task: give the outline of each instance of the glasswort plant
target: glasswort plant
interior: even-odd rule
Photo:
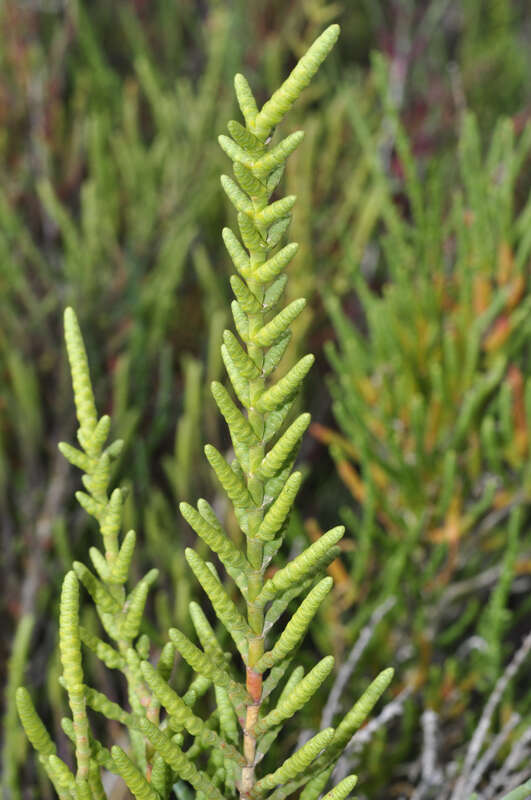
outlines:
[[[229,122],[230,137],[220,136],[220,145],[233,161],[234,179],[222,176],[222,186],[238,212],[240,239],[228,228],[222,235],[238,273],[230,279],[235,298],[232,311],[238,336],[226,330],[221,353],[239,406],[221,383],[212,383],[212,394],[229,428],[235,455],[231,464],[214,446],[206,445],[205,454],[233,507],[247,546],[240,548],[227,536],[207,500],[180,504],[183,516],[218,558],[243,599],[237,602],[211,562],[205,562],[193,548],[186,551],[187,562],[210,600],[215,616],[231,637],[244,666],[245,681],[198,603],[190,603],[190,614],[200,647],[174,627],[155,665],[150,662],[151,643],[141,627],[148,592],[158,573],[150,570],[129,593],[125,587],[135,546],[135,532],[122,536],[124,490],[117,488],[109,494],[112,462],[122,449],[120,440],[105,448],[111,418],[97,416],[84,345],[74,311],[65,311],[65,333],[77,413],[79,450],[63,442],[59,448],[68,460],[83,471],[84,490],[76,495],[83,508],[98,521],[104,549],[89,549],[94,571],[77,561],[64,579],[60,605],[59,633],[63,685],[67,692],[73,719],[63,719],[63,728],[75,746],[76,772],[72,772],[58,754],[25,689],[18,689],[17,706],[24,728],[61,800],[99,800],[106,797],[101,769],[121,775],[133,795],[142,800],[190,797],[189,785],[198,799],[281,800],[302,789],[300,800],[318,800],[344,748],[390,682],[393,670],[384,670],[336,726],[323,729],[284,760],[276,754],[286,746],[276,745],[273,770],[260,775],[259,766],[289,719],[311,699],[333,669],[333,657],[326,656],[306,674],[300,665],[287,676],[295,651],[333,583],[325,568],[336,558],[344,527],[335,527],[267,579],[266,568],[280,550],[289,515],[303,476],[292,470],[302,435],[311,421],[306,413],[285,426],[292,403],[314,359],[305,355],[279,380],[275,373],[290,340],[289,327],[306,305],[303,299],[277,310],[287,279],[282,273],[297,250],[295,243],[276,249],[288,227],[294,196],[269,202],[282,176],[285,161],[303,137],[300,131],[269,147],[273,131],[316,72],[338,38],[339,27],[333,24],[316,40],[281,87],[259,110],[244,76],[236,75],[236,93],[246,123]],[[127,683],[129,711],[84,683],[82,645],[92,650],[108,668],[122,671]],[[108,749],[93,737],[87,707],[125,726],[129,744]],[[101,638],[79,623],[80,582],[91,596],[107,638]],[[182,697],[169,684],[177,651],[197,675]],[[212,687],[216,709],[205,721],[193,711],[194,704]],[[326,793],[326,800],[345,800],[357,781],[352,774]],[[270,631],[300,595],[304,597],[275,641],[270,642]]]

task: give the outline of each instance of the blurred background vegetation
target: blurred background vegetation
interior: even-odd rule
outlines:
[[[474,787],[488,800],[529,776],[531,694],[524,664],[531,602],[531,461],[531,201],[531,17],[527,0],[302,0],[286,1],[132,0],[114,4],[98,0],[5,0],[0,6],[0,473],[2,625],[0,660],[4,692],[3,797],[52,797],[24,743],[14,715],[13,690],[25,676],[57,741],[66,743],[60,727],[65,701],[57,682],[55,614],[61,577],[74,558],[85,559],[95,530],[72,500],[78,477],[57,452],[57,441],[73,439],[74,419],[61,330],[62,309],[71,303],[80,316],[101,412],[112,413],[116,435],[127,441],[115,477],[129,486],[128,525],[139,533],[137,573],[157,565],[164,575],[152,597],[149,623],[161,645],[171,623],[188,630],[187,603],[197,591],[181,556],[192,535],[176,511],[177,501],[203,494],[227,517],[201,454],[204,441],[229,446],[206,387],[222,374],[218,347],[227,322],[229,261],[220,243],[220,229],[232,218],[218,182],[227,165],[215,139],[235,114],[232,75],[243,70],[259,98],[266,99],[325,24],[340,21],[343,33],[330,60],[290,116],[290,130],[303,126],[307,136],[289,163],[284,188],[298,197],[290,238],[300,243],[287,291],[310,299],[311,308],[295,331],[292,359],[301,346],[318,356],[302,403],[315,420],[301,456],[308,475],[289,535],[293,552],[342,517],[350,531],[341,560],[331,566],[336,592],[303,648],[308,665],[330,649],[344,665],[329,700],[318,698],[303,727],[315,730],[385,666],[396,667],[395,698],[349,750],[364,797],[448,798],[484,716],[488,726],[476,749],[485,757]],[[114,698],[122,692],[94,661],[92,677]],[[189,676],[180,664],[175,681],[184,686]],[[301,720],[291,728],[295,745]]]

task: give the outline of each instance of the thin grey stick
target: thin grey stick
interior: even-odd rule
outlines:
[[[491,765],[499,751],[521,719],[520,714],[514,713],[500,731],[494,738],[491,744],[478,762],[476,768],[472,771],[465,787],[465,797],[474,791],[487,770]]]
[[[531,632],[525,638],[509,664],[498,680],[485,706],[477,727],[469,746],[461,775],[454,789],[451,800],[466,800],[465,789],[468,783],[473,765],[477,762],[489,728],[494,711],[501,699],[509,683],[515,675],[531,650]]]
[[[437,763],[438,758],[437,756],[439,732],[438,726],[439,718],[438,714],[431,709],[426,709],[423,713],[421,719],[423,734],[423,743],[421,757],[421,780],[417,788],[411,798],[411,800],[421,800],[428,791],[434,787],[442,785],[443,779],[443,774]]]
[[[494,775],[484,794],[484,800],[495,800],[497,794],[503,791],[509,791],[512,787],[513,776],[511,775],[525,759],[529,762],[531,751],[530,747],[531,743],[531,728],[527,728],[522,735],[514,745],[508,755],[501,767]],[[528,769],[527,777],[531,774],[531,770]]]

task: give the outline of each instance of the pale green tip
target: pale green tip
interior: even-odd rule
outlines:
[[[328,46],[328,52],[330,52],[334,46],[340,34],[341,29],[339,24],[335,23],[328,26],[318,38],[327,42]]]

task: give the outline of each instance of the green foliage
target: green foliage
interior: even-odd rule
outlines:
[[[112,484],[128,470],[124,520],[139,531],[138,568],[165,565],[153,602],[165,627],[185,614],[191,581],[183,577],[182,547],[170,536],[175,499],[188,499],[190,491],[210,491],[208,470],[191,468],[199,459],[204,429],[214,442],[219,434],[214,405],[202,384],[219,377],[222,367],[217,342],[226,318],[224,284],[211,280],[213,250],[222,224],[223,205],[216,185],[222,156],[210,133],[230,115],[233,104],[230,89],[224,90],[236,67],[228,43],[233,17],[212,3],[192,48],[201,79],[186,69],[186,58],[160,63],[161,49],[141,23],[135,4],[113,8],[81,2],[48,9],[35,5],[22,9],[10,0],[0,8],[1,47],[0,220],[0,385],[0,504],[6,556],[0,567],[6,588],[1,600],[7,628],[0,660],[8,659],[9,642],[21,614],[51,620],[45,636],[37,623],[35,662],[47,662],[52,683],[55,606],[64,572],[74,560],[85,561],[90,525],[71,499],[69,470],[61,455],[52,459],[56,440],[69,438],[72,420],[60,324],[62,307],[73,304],[86,327],[95,396],[100,408],[112,409],[124,446],[112,465]],[[188,38],[188,15],[184,8],[170,18],[178,51]],[[52,713],[59,719],[63,711],[55,692]],[[183,104],[190,110],[186,120],[175,112]],[[10,125],[4,125],[3,108],[10,107]],[[90,660],[86,672],[92,679],[96,661]],[[157,3],[161,23],[164,3]],[[77,465],[84,469],[85,453]]]
[[[408,223],[393,213],[380,251],[389,275],[382,292],[373,292],[358,268],[352,277],[362,303],[369,335],[363,337],[341,310],[337,298],[327,294],[326,301],[338,334],[339,346],[327,349],[336,375],[332,387],[336,417],[344,434],[343,439],[317,427],[314,433],[333,445],[332,452],[345,484],[370,516],[356,576],[362,575],[369,557],[371,538],[385,548],[422,530],[422,548],[432,556],[424,584],[439,589],[448,583],[457,569],[473,575],[482,552],[472,534],[478,529],[485,547],[496,541],[496,526],[514,506],[529,503],[529,423],[527,411],[526,344],[529,338],[528,241],[523,224],[529,213],[529,202],[517,213],[513,210],[520,167],[529,152],[530,128],[518,140],[507,121],[499,124],[482,167],[476,121],[465,118],[460,145],[462,190],[455,193],[451,212],[443,211],[441,180],[436,176],[423,186],[414,170],[407,140],[398,126],[397,145],[407,169],[405,183],[414,218]],[[443,254],[450,246],[451,266],[443,271]]]
[[[421,363],[441,354],[410,346],[419,336],[410,317],[431,328],[434,297],[441,328],[456,330],[458,366],[475,318],[468,299],[486,288],[468,285],[459,275],[468,258],[490,265],[491,300],[511,287],[512,278],[494,276],[512,260],[526,279],[528,152],[522,132],[530,97],[528,31],[523,0],[339,4],[331,2],[204,3],[22,3],[7,0],[0,6],[0,405],[0,499],[4,636],[0,659],[6,666],[2,780],[3,795],[53,797],[42,766],[26,756],[25,737],[14,722],[15,688],[24,680],[35,692],[39,712],[64,757],[60,728],[76,743],[59,674],[54,613],[63,573],[73,568],[80,584],[80,630],[85,684],[98,685],[117,703],[86,689],[94,733],[109,746],[123,724],[131,730],[123,672],[131,660],[102,629],[90,596],[110,615],[118,611],[105,582],[136,592],[128,629],[135,632],[144,603],[137,653],[154,664],[199,719],[236,746],[240,728],[227,690],[196,678],[184,660],[173,670],[175,647],[163,633],[173,626],[236,679],[231,633],[196,604],[203,582],[214,602],[244,607],[225,571],[243,592],[246,585],[244,537],[231,505],[200,452],[205,438],[231,466],[215,406],[248,448],[256,443],[245,412],[248,387],[236,370],[252,381],[259,372],[239,338],[228,331],[223,337],[237,398],[222,385],[219,340],[228,321],[226,259],[219,250],[219,232],[231,207],[216,183],[225,152],[235,164],[226,185],[243,210],[264,179],[276,202],[281,178],[286,196],[298,198],[289,234],[300,243],[283,245],[288,215],[270,226],[270,243],[279,243],[253,277],[268,287],[263,306],[274,307],[283,291],[290,318],[283,335],[265,348],[263,376],[276,381],[275,364],[293,367],[308,341],[317,358],[289,412],[288,404],[271,417],[261,480],[273,479],[294,457],[310,416],[328,418],[321,342],[343,332],[332,306],[336,298],[364,340],[390,320],[398,348],[367,347],[368,359],[383,358],[382,378],[414,363],[414,392],[436,406],[437,396]],[[278,556],[264,573],[265,628],[283,623],[327,570],[335,582],[300,646],[299,668],[279,660],[264,681],[264,713],[280,712],[330,651],[341,665],[320,723],[323,685],[295,713],[265,730],[259,745],[265,773],[276,770],[301,730],[313,733],[335,724],[373,676],[390,662],[398,668],[395,699],[349,743],[331,782],[357,771],[365,797],[451,795],[462,753],[528,619],[528,510],[522,498],[524,381],[528,370],[527,282],[516,307],[506,306],[486,329],[473,378],[489,395],[470,399],[471,424],[462,416],[457,449],[437,442],[444,469],[430,463],[425,475],[415,463],[423,409],[401,416],[362,453],[359,436],[346,433],[332,450],[338,473],[320,449],[305,439],[300,472],[289,485],[304,510],[335,526],[339,510],[354,538],[324,534],[322,557],[306,548],[322,534],[314,520],[288,514],[284,546],[293,557],[287,575]],[[111,464],[110,487],[124,490],[118,554],[110,574],[103,548],[89,547],[93,522],[70,501],[72,477],[62,456],[51,458],[57,439],[70,439],[71,415],[59,323],[62,307],[74,304],[85,332],[97,407],[111,413],[123,451]],[[253,132],[233,120],[217,146],[211,131],[220,131],[234,106],[228,78],[238,69],[253,75],[237,89],[251,117],[324,26],[338,19],[343,29],[332,58],[290,111],[289,129],[280,122],[275,139],[260,155]],[[529,697],[523,676],[512,680],[492,720],[474,772],[501,743],[481,781],[468,791],[498,799],[526,776],[525,736],[529,725]],[[250,256],[227,228],[223,236],[238,272],[229,283],[243,314],[257,313],[257,302],[246,285]],[[414,485],[405,486],[395,472],[382,490],[372,458],[389,453],[386,440],[401,443]],[[441,762],[424,783],[423,719],[435,714]],[[191,503],[200,493],[207,497],[184,516],[200,532],[194,574],[183,555],[192,538],[186,523],[175,517],[175,500]],[[463,374],[445,404],[441,432],[451,436],[453,409],[469,391]],[[191,754],[212,777],[221,769],[218,755],[194,741]],[[153,756],[152,785],[164,796],[171,774],[160,755]],[[91,750],[102,770],[119,772],[110,752],[92,738]],[[458,485],[465,532],[434,507],[450,508]],[[329,777],[326,770],[301,789],[303,800],[320,797]],[[380,396],[389,415],[387,382],[376,384],[369,422],[378,417]],[[479,135],[459,134],[464,108],[474,111]],[[359,283],[380,301],[370,312],[383,323],[365,326],[364,309],[371,307]],[[87,474],[88,456],[76,443],[68,458]],[[180,800],[192,800],[196,791],[179,778],[172,789]],[[514,115],[494,147],[500,112]],[[143,776],[126,734],[119,743]],[[350,408],[358,389],[348,382],[342,402]],[[381,514],[387,491],[391,496],[395,520]],[[99,508],[85,487],[79,487],[87,510]],[[162,572],[147,592],[154,573],[134,591],[152,565]],[[208,548],[213,548],[221,590],[212,575]],[[31,646],[24,618],[37,619]],[[112,789],[123,799],[129,791],[119,779]],[[393,263],[409,262],[400,280]],[[259,241],[243,218],[244,236]],[[515,148],[504,147],[512,124]],[[303,295],[313,312],[299,314]],[[493,358],[507,347],[507,364]],[[52,759],[67,785],[72,778]],[[186,751],[192,733],[176,744]],[[441,773],[445,784],[428,783]]]
[[[360,336],[341,312],[333,296],[327,301],[340,339],[340,355],[328,350],[338,378],[335,384],[335,413],[358,460],[362,463],[358,497],[373,491],[379,516],[389,518],[388,528],[408,527],[403,514],[425,515],[429,534],[435,542],[454,524],[458,539],[487,513],[493,502],[500,508],[517,494],[517,502],[528,496],[528,423],[525,410],[526,382],[522,358],[529,331],[529,295],[526,290],[529,243],[521,225],[530,212],[528,203],[514,219],[513,206],[519,167],[530,150],[531,128],[515,142],[511,126],[504,122],[496,130],[484,168],[480,166],[478,133],[474,119],[466,118],[460,146],[463,193],[456,193],[452,210],[446,219],[424,209],[441,207],[439,198],[430,203],[429,192],[441,192],[436,181],[423,190],[419,178],[413,173],[408,178],[407,187],[415,216],[411,225],[397,219],[382,245],[392,283],[386,285],[382,296],[370,291],[358,271],[353,277],[362,300],[369,330],[368,338]],[[440,268],[433,272],[443,255],[445,242],[452,242],[453,264],[444,277]],[[488,470],[504,476],[503,491],[496,500],[493,486],[483,478]],[[411,163],[406,141],[402,137],[401,148],[405,164]],[[482,482],[484,503],[471,500]]]
[[[344,576],[345,606],[361,601],[350,616],[348,636],[354,641],[367,620],[368,608],[380,608],[390,596],[397,599],[391,617],[401,624],[410,646],[403,683],[414,687],[425,709],[437,713],[441,732],[451,728],[464,710],[460,747],[478,724],[477,712],[503,672],[528,604],[519,602],[517,575],[529,574],[527,526],[531,496],[528,353],[530,340],[528,195],[520,190],[530,155],[531,131],[528,125],[518,136],[510,120],[499,121],[485,149],[474,115],[463,116],[456,166],[443,160],[415,161],[409,140],[393,108],[388,108],[401,170],[401,182],[395,187],[408,211],[404,214],[391,202],[390,185],[383,181],[382,235],[362,260],[353,252],[349,275],[360,306],[325,289],[323,296],[338,340],[326,346],[333,373],[331,387],[339,433],[319,425],[312,426],[312,433],[327,445],[352,502],[341,510],[344,523],[358,534],[349,576]],[[390,623],[375,631],[365,664],[385,664],[400,640]],[[519,737],[528,725],[528,717],[514,735],[496,718],[492,735]],[[368,134],[363,145],[374,158],[373,171],[382,178],[380,159]],[[507,700],[508,708],[528,709],[528,692]],[[325,653],[333,638],[323,633],[321,649]],[[406,739],[405,732],[395,756],[399,765]]]
[[[271,797],[286,797],[324,772],[328,778],[345,745],[389,684],[393,670],[383,671],[337,727],[323,729],[265,777],[255,777],[256,765],[271,743],[264,735],[303,707],[329,675],[334,660],[328,657],[305,676],[302,668],[294,671],[273,709],[268,710],[272,692],[332,586],[332,577],[321,577],[345,529],[335,528],[266,582],[265,572],[281,546],[302,475],[291,471],[301,437],[310,420],[304,414],[281,434],[280,429],[314,357],[304,357],[279,380],[267,376],[278,367],[283,351],[275,348],[305,304],[297,301],[276,314],[281,294],[274,289],[281,268],[253,277],[274,253],[270,232],[290,213],[294,197],[269,203],[268,177],[293,149],[276,147],[269,162],[264,158],[272,126],[279,122],[319,67],[337,39],[339,26],[330,26],[317,40],[278,91],[259,112],[245,80],[237,75],[236,86],[248,136],[226,149],[248,168],[257,182],[241,181],[254,190],[249,197],[227,178],[222,184],[239,212],[238,223],[248,252],[242,260],[243,250],[233,233],[228,237],[243,279],[235,284],[234,319],[240,340],[226,334],[223,355],[233,384],[245,398],[246,412],[241,412],[221,384],[213,383],[213,395],[228,424],[236,457],[230,464],[216,448],[208,444],[204,452],[232,504],[247,545],[241,550],[229,539],[206,501],[199,501],[197,510],[183,502],[181,512],[224,564],[243,598],[243,613],[215,569],[193,549],[186,549],[187,562],[210,600],[217,619],[231,636],[244,664],[245,682],[228,662],[215,633],[199,606],[192,604],[189,611],[203,650],[175,627],[155,669],[149,661],[150,638],[140,630],[148,593],[159,572],[151,569],[128,594],[125,587],[137,537],[131,530],[122,538],[125,490],[118,488],[109,493],[112,464],[124,445],[120,439],[105,448],[111,421],[106,415],[98,419],[85,348],[74,311],[65,310],[65,335],[77,414],[79,450],[62,442],[59,447],[64,456],[83,471],[84,492],[75,493],[80,505],[98,521],[104,550],[89,549],[96,574],[78,561],[65,576],[60,604],[59,633],[62,678],[73,717],[63,725],[75,746],[76,766],[75,775],[59,757],[24,688],[18,690],[19,715],[61,800],[95,800],[105,796],[100,771],[102,765],[122,776],[130,791],[141,800],[166,799],[178,778],[190,784],[201,798],[259,797],[275,788]],[[127,680],[129,712],[86,684],[83,671],[82,643],[111,669],[120,669]],[[218,710],[205,722],[191,710],[199,692],[190,690],[182,697],[167,683],[176,649],[189,664],[201,685],[201,694],[213,683]],[[129,753],[116,745],[109,751],[93,739],[86,707],[126,726],[130,742]],[[90,594],[108,643],[80,625],[80,582]],[[270,630],[296,593],[310,589],[272,647],[266,649]],[[345,798],[355,781],[347,778],[328,796]],[[273,669],[278,663],[285,665],[278,675]],[[270,616],[280,599],[281,610]],[[206,764],[200,755],[210,752]]]
[[[467,3],[464,7],[463,29],[464,33],[460,48],[460,61],[467,95],[473,104],[481,110],[484,117],[490,121],[493,115],[490,109],[495,108],[497,114],[510,114],[522,104],[525,87],[523,77],[529,70],[528,54],[515,37],[515,33],[525,20],[525,7],[507,0],[488,0],[482,4],[477,1]]]
[[[12,646],[12,650],[8,666],[8,681],[5,696],[5,713],[3,721],[4,738],[2,752],[2,762],[4,766],[2,778],[2,796],[9,796],[16,800],[21,797],[17,779],[17,769],[24,759],[26,747],[20,737],[20,730],[17,723],[16,691],[23,679],[25,666],[30,644],[30,640],[34,625],[34,621],[31,615],[26,615],[21,618]]]

